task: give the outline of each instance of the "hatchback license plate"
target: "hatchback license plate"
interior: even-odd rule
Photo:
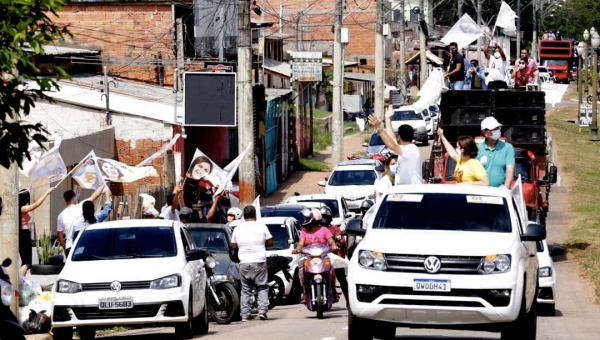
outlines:
[[[414,279],[413,284],[413,291],[421,291],[442,292],[451,292],[450,280],[428,279]]]
[[[133,308],[133,297],[118,297],[114,298],[99,298],[99,310],[112,309],[128,309]]]

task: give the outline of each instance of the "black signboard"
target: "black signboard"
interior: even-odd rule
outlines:
[[[236,104],[237,98],[236,77],[236,73],[232,72],[186,72],[184,75],[184,125],[197,126],[236,126]]]

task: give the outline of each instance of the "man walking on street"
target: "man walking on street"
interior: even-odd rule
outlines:
[[[242,287],[241,300],[241,316],[243,322],[248,321],[251,314],[251,310],[249,304],[253,288],[256,288],[258,295],[258,307],[259,313],[258,317],[263,320],[267,320],[267,314],[269,302],[268,289],[268,276],[266,258],[266,247],[273,246],[273,239],[267,227],[262,223],[256,221],[256,211],[253,205],[249,205],[244,208],[243,213],[244,221],[239,224],[233,231],[231,247],[234,250],[239,249],[238,255],[240,262],[239,269],[241,276]]]
[[[385,114],[386,124],[385,130],[381,125],[381,121],[373,115],[368,117],[369,122],[376,130],[386,146],[389,149],[398,155],[397,168],[395,178],[395,185],[414,184],[423,184],[421,169],[420,153],[417,146],[412,142],[414,134],[414,130],[410,125],[404,124],[399,127],[397,140],[393,139],[394,134],[391,119],[394,114],[394,108],[390,104]]]
[[[478,154],[477,159],[482,163],[487,173],[489,180],[489,185],[493,187],[503,187],[509,189],[514,177],[515,169],[515,154],[514,147],[510,144],[500,140],[501,134],[500,128],[501,124],[493,117],[487,117],[482,121],[481,126],[482,133],[485,138],[485,142],[478,144]]]

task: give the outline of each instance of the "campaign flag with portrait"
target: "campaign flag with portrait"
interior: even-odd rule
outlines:
[[[220,194],[222,191],[231,186],[231,181],[233,177],[237,171],[242,160],[246,156],[250,150],[252,144],[249,144],[240,155],[237,156],[232,162],[227,165],[223,171],[226,173],[226,177],[222,180],[218,190],[215,194],[216,195]]]
[[[25,157],[23,158],[21,166],[19,170],[24,176],[29,177],[33,168],[38,162],[41,157],[46,151],[43,146],[42,146],[35,141],[31,141],[28,146],[29,158]],[[56,142],[60,145],[60,139]]]
[[[88,189],[96,189],[100,187],[103,182],[101,173],[96,161],[96,156],[94,151],[91,151],[87,156],[82,159],[79,163],[69,174],[78,184],[81,188]]]
[[[100,158],[95,157],[96,162],[99,169],[104,180],[117,183],[130,183],[148,177],[158,177],[158,174],[156,170],[153,166],[138,166],[140,167],[130,166],[112,159]]]
[[[53,182],[61,180],[66,176],[67,172],[66,166],[59,152],[61,140],[57,140],[52,148],[43,154],[39,158],[36,163],[30,170],[29,173],[32,188],[38,188]]]

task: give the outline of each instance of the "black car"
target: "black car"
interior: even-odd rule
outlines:
[[[277,204],[277,205],[261,207],[261,217],[294,217],[300,224],[304,223],[305,219],[301,212],[306,206],[302,204]]]
[[[213,224],[191,223],[187,225],[194,240],[196,247],[207,249],[213,256],[216,260],[216,266],[213,270],[216,282],[228,282],[232,284],[238,293],[238,296],[241,296],[241,282],[238,265],[230,259],[229,253],[232,233],[231,228],[222,224]]]

